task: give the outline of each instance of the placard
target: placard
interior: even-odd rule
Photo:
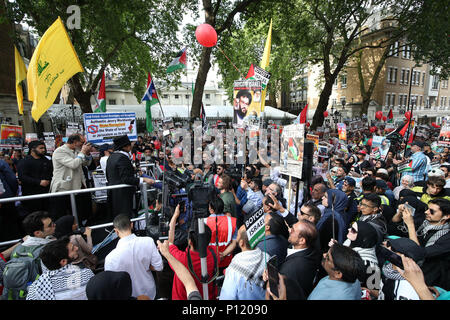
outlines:
[[[1,126],[0,133],[0,147],[15,148],[22,148],[23,144],[23,135],[22,126],[10,125],[6,124],[2,124]]]
[[[302,177],[302,169],[304,146],[304,138],[305,124],[293,124],[284,127],[281,137],[281,153],[280,151],[281,159],[281,173],[301,179]]]
[[[44,141],[46,148],[47,152],[51,154],[55,149],[55,137],[53,132],[45,132],[43,133],[44,137]]]
[[[84,122],[87,140],[88,141],[94,144],[101,144],[113,142],[114,137],[125,135],[128,135],[129,141],[137,141],[136,115],[132,112],[128,113],[84,113]]]
[[[344,123],[338,123],[337,125],[339,136],[339,140],[343,140],[346,141],[347,139],[346,128],[346,124]]]
[[[390,146],[391,142],[383,136],[373,136],[372,139],[372,147],[371,156],[375,158],[376,159],[380,159],[384,161],[386,159]]]
[[[450,146],[450,122],[446,122],[442,124],[442,125],[440,133],[438,140],[438,144],[444,146]]]
[[[239,80],[234,82],[233,99],[234,97],[233,110],[233,124],[237,127],[244,128],[250,120],[256,120],[259,118],[261,111],[261,97],[262,89],[260,80]]]
[[[264,237],[265,233],[264,212],[263,207],[251,215],[247,217],[247,218],[244,222],[246,229],[247,236],[252,250]]]

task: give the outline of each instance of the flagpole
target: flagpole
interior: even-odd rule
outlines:
[[[410,111],[410,117],[409,119],[405,145],[404,154],[406,154],[406,150],[408,145],[410,128],[413,115],[413,107],[411,103],[411,98],[412,80],[412,76],[414,67],[412,67],[411,70],[409,87],[408,100],[408,106],[407,111]],[[411,107],[411,112],[410,109],[410,105]]]
[[[160,101],[157,91],[155,83],[155,81],[153,81],[153,76],[152,78],[150,71],[149,73],[151,78],[153,82],[155,89],[155,93],[157,96],[158,103],[160,107],[161,113],[162,111],[163,119],[165,119],[164,111],[163,111]]]

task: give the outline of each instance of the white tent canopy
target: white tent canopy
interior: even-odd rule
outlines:
[[[233,106],[225,106],[213,105],[211,106],[205,106],[206,118],[233,118]],[[165,118],[190,118],[190,107],[181,105],[162,105]],[[145,105],[106,105],[106,112],[136,112],[136,118],[146,118]],[[267,106],[265,108],[265,118],[274,119],[278,119],[280,120],[285,118],[290,119],[296,119],[295,115],[283,111],[279,109]],[[152,119],[156,120],[163,119],[163,115],[159,104],[157,104],[152,106]]]

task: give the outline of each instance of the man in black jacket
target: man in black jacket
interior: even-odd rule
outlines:
[[[53,174],[53,166],[51,161],[45,155],[46,152],[45,143],[41,141],[31,141],[28,146],[30,151],[29,155],[20,161],[18,165],[18,179],[20,180],[22,189],[22,195],[24,196],[47,193],[49,192],[51,179]],[[30,200],[22,202],[28,213],[36,211],[48,211],[48,207],[49,203],[48,198],[43,198],[36,200]]]
[[[120,214],[126,214],[130,217],[132,217],[136,206],[134,204],[134,195],[137,187],[144,182],[151,185],[155,182],[152,179],[143,177],[139,178],[135,176],[135,170],[132,164],[131,159],[130,152],[132,148],[131,143],[127,135],[114,138],[114,152],[108,157],[106,170],[108,185],[127,184],[135,187],[131,187],[109,190],[108,191],[108,201],[111,207],[112,218]]]
[[[293,249],[288,249],[287,256],[284,263],[281,266],[280,273],[292,281],[296,282],[303,290],[304,295],[308,296],[311,292],[313,288],[313,282],[320,264],[321,259],[320,250],[316,249],[315,245],[318,234],[315,225],[309,221],[301,220],[288,229],[290,234],[288,240],[292,245]],[[287,296],[288,300],[292,300],[301,299],[301,295],[293,290],[291,286],[287,285]]]

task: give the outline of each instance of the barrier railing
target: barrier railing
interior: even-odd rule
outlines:
[[[132,185],[122,184],[110,186],[82,189],[52,193],[48,193],[25,196],[12,197],[0,199],[0,204],[3,203],[20,201],[33,200],[45,198],[57,197],[61,196],[65,196],[69,195],[71,200],[71,204],[72,214],[75,218],[75,222],[79,225],[78,217],[75,199],[75,195],[83,193],[94,192],[98,191],[107,190],[117,189],[129,187],[135,187]],[[147,191],[151,191],[155,189],[147,190],[147,183],[140,184],[140,192],[142,195],[142,204],[143,208],[148,208],[148,203]],[[9,245],[13,245],[22,239],[16,239],[0,243],[0,247]],[[92,229],[97,229],[113,225],[112,221],[111,223],[101,224],[102,225],[88,226]],[[148,209],[144,211],[146,216],[137,218],[131,219],[132,222],[141,220],[148,219]]]

